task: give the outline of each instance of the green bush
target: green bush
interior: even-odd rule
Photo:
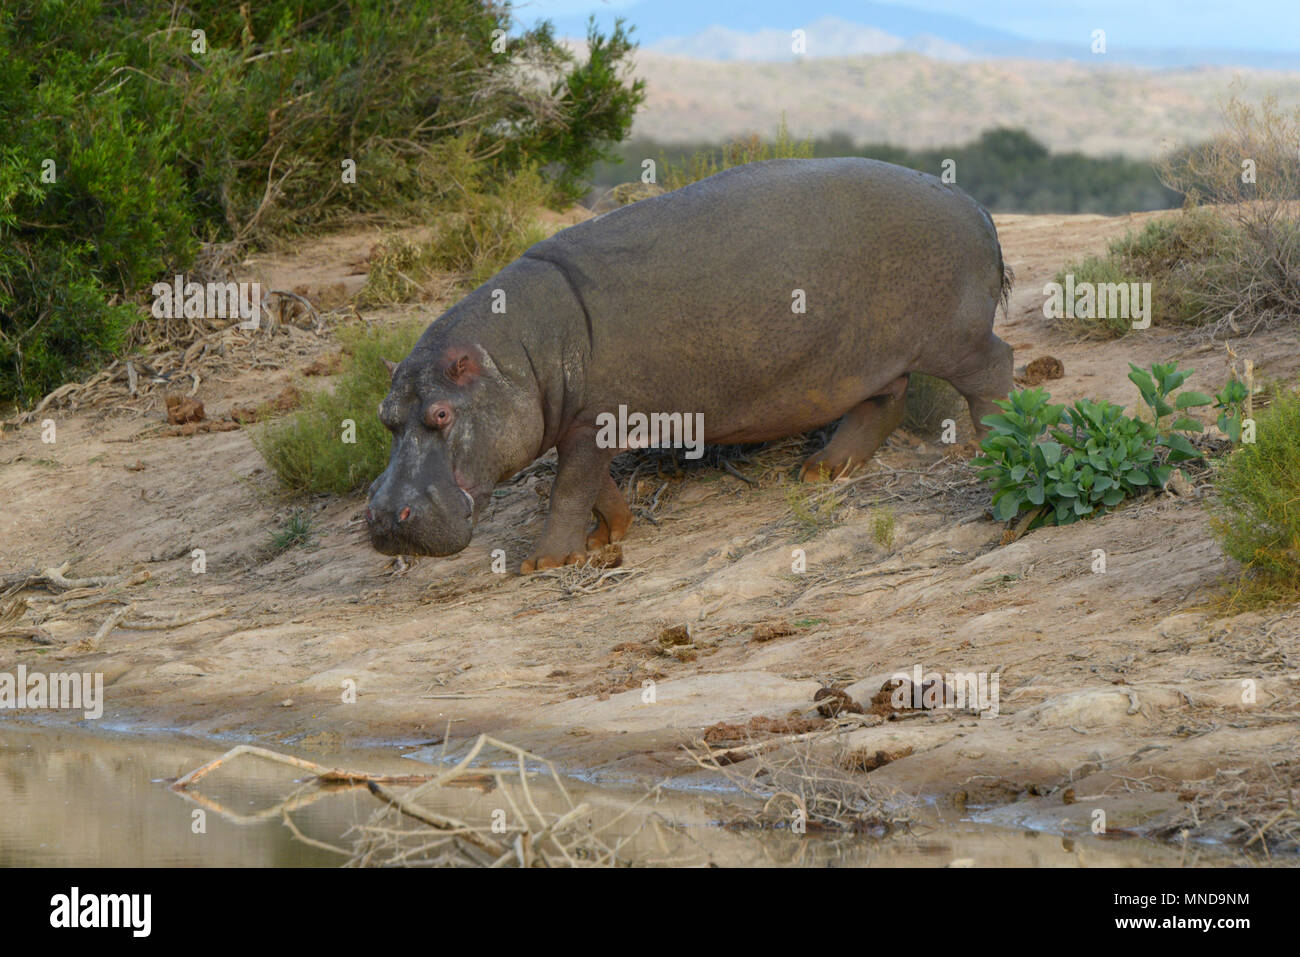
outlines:
[[[1178,462],[1201,457],[1181,431],[1201,431],[1200,423],[1184,414],[1176,417],[1167,432],[1162,426],[1167,416],[1213,402],[1210,396],[1188,390],[1176,396],[1172,395],[1192,373],[1172,364],[1154,364],[1150,372],[1131,366],[1130,376],[1154,418],[1150,423],[1126,415],[1123,408],[1103,400],[1078,400],[1072,407],[1050,403],[1050,395],[1042,388],[1013,391],[1007,399],[995,402],[1003,412],[982,418],[992,431],[980,444],[984,454],[971,460],[979,469],[979,476],[993,487],[993,516],[1002,522],[1033,511],[1028,528],[1050,524],[1065,525],[1115,506],[1127,498],[1153,487],[1162,488]]]
[[[301,408],[291,415],[260,426],[253,434],[254,445],[287,488],[299,492],[323,492],[341,494],[365,488],[387,465],[392,437],[378,420],[376,409],[390,387],[390,376],[382,360],[399,361],[408,354],[426,326],[420,321],[381,329],[349,330],[341,336],[347,359],[333,391],[323,390],[312,393]],[[355,443],[343,442],[345,420],[355,423]]]
[[[477,192],[493,194],[530,166],[546,176],[548,201],[560,204],[578,195],[578,182],[626,131],[645,90],[622,72],[633,46],[621,22],[607,35],[590,30],[586,58],[580,61],[556,41],[548,22],[510,36],[511,5],[490,0],[263,0],[254,4],[193,0],[182,6],[104,0],[37,0],[0,6],[0,215],[0,401],[29,402],[146,333],[135,321],[149,285],[192,267],[201,243],[217,240],[256,245],[344,220],[403,221],[463,206],[463,172],[472,167]],[[344,183],[344,160],[355,161],[355,183]]]
[[[1300,588],[1300,394],[1282,391],[1257,415],[1255,443],[1242,445],[1224,461],[1215,476],[1216,498],[1212,505],[1212,528],[1225,553],[1245,565],[1245,571],[1233,599],[1253,605],[1279,600],[1295,601]]]

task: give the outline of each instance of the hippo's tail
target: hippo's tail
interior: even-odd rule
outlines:
[[[998,302],[1009,319],[1010,300],[1014,279],[1013,269],[1004,261],[1000,242],[995,225],[989,212],[981,205],[972,201],[982,217],[987,227],[989,236],[997,250],[997,260],[999,275],[999,289]]]
[[[976,204],[988,225],[988,230],[997,249],[997,302],[1009,320],[1011,316],[1011,283],[1015,282],[1015,274],[1002,257],[1002,240],[997,238],[997,226],[993,225],[993,217],[989,215],[988,210],[977,203]]]
[[[1014,279],[1013,269],[1003,261],[999,248],[1000,289],[999,296],[999,303],[1003,309],[1006,316],[1010,319],[1010,300]]]

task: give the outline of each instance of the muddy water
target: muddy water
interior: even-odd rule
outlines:
[[[0,866],[338,866],[346,857],[319,844],[352,851],[354,836],[348,830],[368,820],[377,802],[364,788],[324,791],[304,783],[304,772],[246,757],[205,776],[193,801],[168,790],[167,783],[223,752],[209,743],[156,737],[122,736],[33,728],[3,721],[0,730]],[[572,798],[586,802],[628,834],[633,862],[759,866],[773,864],[868,866],[945,866],[957,861],[978,866],[1134,866],[1179,864],[1179,850],[1140,840],[1066,840],[1054,835],[982,825],[969,820],[946,820],[936,814],[910,834],[884,839],[865,837],[831,839],[769,832],[739,832],[717,826],[742,806],[724,795],[669,791],[630,814],[621,813],[644,794],[566,782]],[[405,759],[395,750],[342,754],[301,754],[325,765],[394,773],[422,773],[429,766]],[[491,810],[487,796],[463,790],[448,795],[446,811],[468,819]],[[662,836],[645,830],[643,810],[670,824],[666,831],[679,840],[668,854]],[[532,784],[533,796],[549,814],[561,795],[542,778]],[[1186,863],[1223,864],[1231,858],[1202,847]]]

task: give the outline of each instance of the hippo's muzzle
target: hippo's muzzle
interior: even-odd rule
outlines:
[[[474,497],[454,483],[441,483],[420,488],[414,483],[393,477],[391,467],[371,485],[365,514],[372,547],[383,554],[445,556],[459,552],[467,546],[472,536],[477,510]]]

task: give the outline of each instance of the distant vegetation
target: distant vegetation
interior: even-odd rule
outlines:
[[[1234,98],[1225,107],[1223,132],[1208,143],[1167,157],[1158,167],[1163,180],[1187,197],[1185,210],[1157,219],[1111,243],[1106,254],[1063,267],[1056,282],[1073,273],[1075,282],[1151,282],[1153,293],[1152,323],[1194,325],[1215,336],[1239,335],[1300,318],[1300,149],[1300,109],[1283,112],[1271,98],[1254,107]],[[1123,335],[1132,327],[1122,319],[1061,319],[1074,333],[1105,337]]]
[[[547,202],[562,206],[581,193],[589,168],[626,134],[645,91],[623,71],[633,46],[621,23],[608,36],[592,31],[581,62],[556,41],[548,22],[511,36],[511,4],[485,0],[262,0],[256,3],[192,0],[182,6],[93,0],[38,0],[0,7],[0,402],[27,402],[151,334],[139,308],[150,285],[181,271],[201,279],[222,278],[244,249],[324,225],[349,221],[398,221],[444,213],[478,215],[484,200],[531,169],[539,171]],[[355,182],[344,182],[345,161],[355,162]],[[473,190],[455,174],[473,171]]]
[[[810,140],[796,141],[790,134],[783,115],[773,140],[765,142],[756,135],[736,140],[716,150],[700,149],[688,155],[660,154],[659,163],[661,174],[658,184],[667,190],[674,190],[734,167],[771,159],[802,159],[813,158],[815,154],[814,145]]]
[[[969,144],[930,150],[910,150],[882,144],[857,145],[844,134],[807,142],[806,153],[772,152],[784,139],[787,146],[793,145],[787,134],[778,132],[775,142],[767,145],[755,135],[728,143],[664,144],[642,139],[632,139],[615,149],[622,162],[597,164],[593,174],[597,194],[620,182],[640,178],[643,159],[653,159],[673,171],[715,172],[735,163],[727,160],[738,151],[755,159],[784,155],[833,156],[866,156],[940,176],[945,160],[954,161],[956,184],[993,212],[1114,214],[1176,207],[1182,203],[1182,194],[1162,184],[1150,163],[1117,157],[1096,158],[1077,153],[1054,154],[1022,129],[991,129]],[[682,184],[670,175],[658,179],[668,189]]]

